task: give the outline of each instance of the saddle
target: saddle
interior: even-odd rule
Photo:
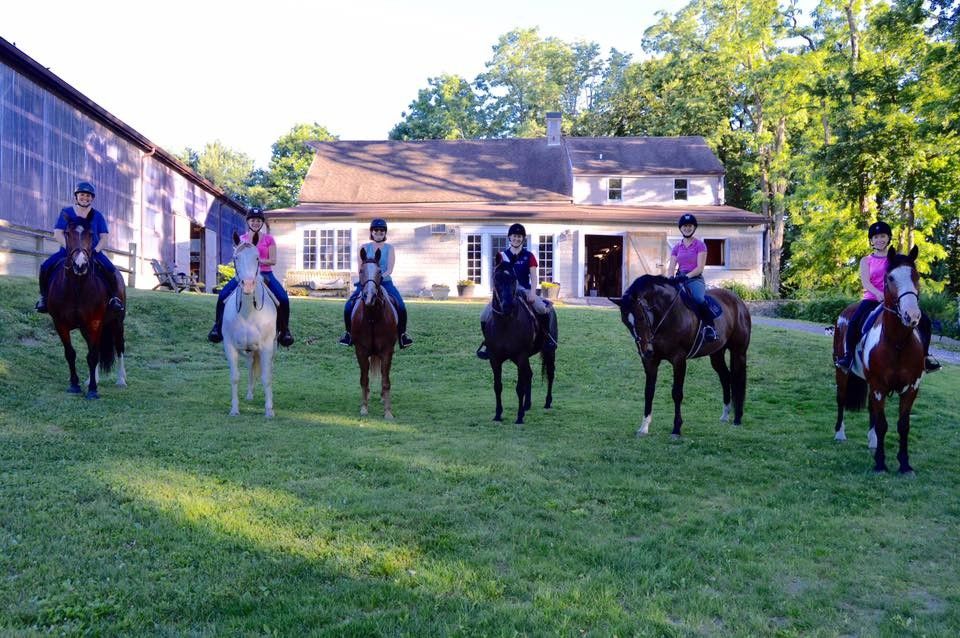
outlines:
[[[695,313],[699,312],[700,306],[689,293],[685,287],[680,287],[679,291],[682,300],[687,307]],[[705,299],[706,305],[709,309],[714,319],[721,316],[723,312],[722,308],[718,302],[710,295],[705,295]]]
[[[880,316],[883,311],[883,304],[876,307],[866,318],[863,322],[861,329],[853,355],[850,368],[851,373],[865,379],[864,364],[863,356],[866,337],[869,332]]]

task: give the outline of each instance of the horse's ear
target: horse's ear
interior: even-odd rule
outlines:
[[[888,249],[887,258],[888,260],[892,260],[897,254],[897,249],[892,246]]]
[[[500,265],[501,264],[503,260],[502,253],[498,251],[495,256],[495,264],[494,262],[495,267]]]
[[[381,249],[377,248],[374,255],[374,260],[379,263],[381,258]]]
[[[361,261],[366,261],[367,257],[366,253],[366,249],[363,247],[361,247],[360,252],[360,257]]]
[[[908,256],[911,261],[915,262],[918,256],[919,251],[917,245],[914,245],[910,252]]]
[[[240,238],[239,234],[235,231],[233,233],[233,242],[234,246],[236,246],[240,244]]]
[[[255,246],[257,245],[260,239],[259,231],[255,231],[257,232],[254,232],[251,240],[251,243]]]

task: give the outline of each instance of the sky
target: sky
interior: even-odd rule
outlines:
[[[324,1],[269,0],[255,3],[216,0],[90,1],[20,0],[5,2],[0,19],[0,36],[158,146],[175,153],[187,146],[198,150],[215,140],[254,159],[258,167],[267,168],[273,143],[298,123],[318,123],[345,140],[383,140],[430,78],[449,72],[472,81],[483,70],[499,37],[512,29],[538,27],[541,37],[555,37],[570,43],[581,39],[598,43],[605,58],[612,47],[640,58],[642,32],[656,21],[656,10],[677,11],[683,4],[664,0],[600,0],[593,2],[558,0],[493,0]]]

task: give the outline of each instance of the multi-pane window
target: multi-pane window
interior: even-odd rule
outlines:
[[[688,180],[679,178],[674,180],[674,200],[688,200]]]
[[[705,265],[712,266],[723,266],[726,264],[725,257],[725,240],[721,239],[706,239],[704,242],[707,248],[707,257]]]
[[[552,235],[544,235],[540,237],[540,241],[537,258],[539,267],[538,272],[538,276],[539,282],[553,282],[554,248],[554,239]]]
[[[496,255],[501,252],[507,250],[509,244],[508,235],[490,235],[491,247],[491,258],[489,262],[490,274],[490,281],[493,281],[492,273],[496,260]]]
[[[467,278],[479,286],[482,282],[482,269],[481,265],[482,243],[482,235],[476,234],[467,235]]]
[[[317,249],[317,230],[305,230],[303,234],[303,269],[316,269]]]
[[[608,201],[622,201],[622,178],[608,178]]]
[[[303,269],[350,270],[351,230],[305,230],[303,236]]]

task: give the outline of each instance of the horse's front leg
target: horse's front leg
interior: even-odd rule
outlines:
[[[274,411],[272,387],[272,380],[275,351],[275,346],[271,343],[264,349],[259,351],[261,374],[261,381],[265,396],[265,418],[271,418],[275,415]]]
[[[76,366],[76,351],[72,344],[69,328],[57,326],[57,331],[62,343],[64,350],[64,355],[69,367],[70,378],[68,392],[74,394],[78,394],[82,392],[79,382]]]
[[[885,438],[888,428],[888,424],[885,415],[885,395],[870,388],[869,408],[871,425],[876,437],[876,449],[874,454],[875,462],[874,472],[884,472],[888,471],[885,461]]]
[[[256,377],[257,373],[263,370],[259,360],[260,352],[258,351],[253,351],[246,354],[248,372],[247,377],[247,390],[245,398],[248,401],[252,401],[254,397],[254,392]]]
[[[672,438],[679,438],[681,434],[682,419],[681,412],[681,406],[683,398],[683,388],[685,379],[686,363],[686,358],[672,363],[674,375],[673,374],[672,396],[675,406],[674,427],[672,433]]]
[[[515,424],[519,425],[524,423],[524,419],[525,411],[529,409],[531,405],[530,396],[532,384],[532,371],[528,357],[522,357],[517,360],[518,375],[516,387],[516,392],[518,399],[518,410]]]
[[[381,396],[384,407],[384,418],[387,420],[393,420],[394,416],[392,412],[391,386],[390,373],[392,362],[393,350],[388,350],[381,358]]]
[[[729,421],[731,396],[730,372],[725,359],[725,349],[722,349],[710,355],[711,365],[717,374],[721,384],[723,400],[723,407],[720,421],[725,422]]]
[[[494,378],[494,390],[496,402],[495,416],[493,420],[498,422],[502,421],[502,414],[503,410],[502,401],[502,390],[503,386],[502,379],[502,371],[503,361],[495,358],[491,356],[490,363]]]
[[[645,376],[644,405],[644,414],[641,425],[636,432],[636,436],[643,436],[647,435],[652,418],[652,408],[660,360],[655,360],[648,358],[644,358],[643,361]]]
[[[911,475],[915,473],[909,463],[908,448],[908,440],[910,428],[910,413],[914,402],[918,393],[918,388],[911,386],[909,390],[900,396],[899,405],[899,415],[897,424],[899,439],[899,448],[897,458],[900,464],[899,473]]]
[[[88,348],[86,359],[89,373],[88,390],[85,396],[88,399],[99,399],[98,388],[98,369],[100,355],[99,352],[99,330],[95,329],[88,334],[84,335]]]
[[[224,349],[230,370],[231,394],[231,409],[229,415],[234,416],[239,415],[239,399],[238,395],[239,375],[239,352],[228,339],[224,339]]]
[[[369,358],[369,354],[362,348],[355,346],[355,352],[358,362],[360,370],[361,401],[360,416],[367,416],[369,411],[368,405],[369,401],[369,371],[370,365]]]

